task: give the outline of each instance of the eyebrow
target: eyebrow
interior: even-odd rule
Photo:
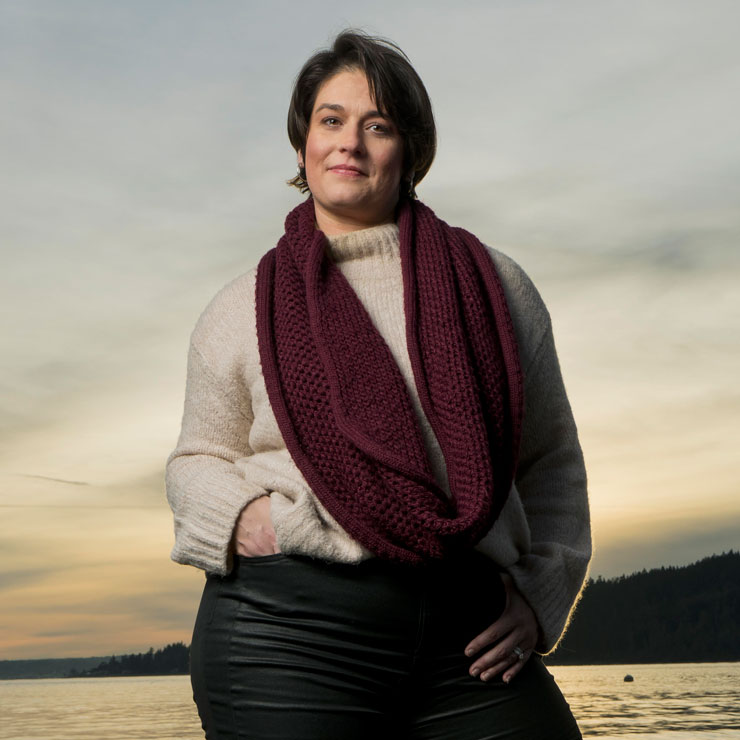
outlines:
[[[324,103],[318,106],[314,112],[317,113],[323,109],[328,109],[333,111],[342,112],[345,110],[343,106],[339,104],[329,103]],[[381,117],[385,119],[390,120],[388,116],[377,110],[371,110],[366,113],[364,117]]]

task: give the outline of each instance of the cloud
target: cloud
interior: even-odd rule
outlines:
[[[706,520],[685,521],[667,528],[660,517],[655,517],[649,530],[642,526],[632,535],[627,528],[616,537],[597,546],[596,555],[591,571],[593,577],[600,575],[611,577],[669,565],[686,565],[708,556],[740,548],[740,512],[721,520]]]
[[[0,572],[0,592],[11,590],[19,586],[34,586],[41,585],[49,576],[49,572],[47,568],[40,567],[32,568],[19,568],[15,565],[12,570]]]
[[[103,563],[76,566],[65,573],[50,569],[50,578],[42,582],[22,584],[3,593],[3,656],[9,658],[28,658],[50,656],[81,656],[136,652],[178,641],[189,641],[204,581],[202,574],[193,569],[178,567],[161,557],[128,562],[124,559]]]
[[[86,486],[90,483],[83,481],[76,481],[68,480],[46,476],[30,474],[17,474],[23,477],[50,481],[64,484],[80,486]]]
[[[68,629],[66,630],[52,630],[36,632],[34,636],[38,638],[67,638],[73,636],[83,636],[87,634],[87,629]]]

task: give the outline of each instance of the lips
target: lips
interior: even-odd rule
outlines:
[[[361,176],[365,174],[362,170],[352,165],[345,164],[341,164],[328,168],[333,172],[337,174],[341,174],[349,176]]]

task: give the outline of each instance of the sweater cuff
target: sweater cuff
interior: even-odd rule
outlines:
[[[197,567],[211,573],[226,575],[233,566],[231,543],[236,522],[241,512],[250,502],[270,493],[260,487],[234,481],[218,484],[214,479],[204,474],[200,479],[191,479],[187,485],[187,495],[181,510],[175,518],[175,543],[170,556],[176,562]]]
[[[540,642],[535,646],[535,650],[543,655],[552,652],[556,647],[565,631],[580,594],[585,577],[588,559],[568,564],[533,554],[529,554],[522,557],[518,562],[507,568],[516,585],[535,613],[540,629]]]

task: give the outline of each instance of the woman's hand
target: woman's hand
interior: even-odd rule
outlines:
[[[236,522],[233,537],[233,543],[236,554],[248,557],[254,557],[273,554],[280,552],[276,542],[276,538],[270,514],[270,496],[261,496],[248,504],[241,512]]]
[[[503,671],[503,681],[507,683],[520,671],[531,655],[538,640],[538,624],[533,611],[508,574],[502,574],[501,578],[504,584],[506,593],[506,605],[502,614],[494,623],[471,641],[464,651],[467,656],[475,655],[485,648],[492,645],[491,649],[479,656],[471,666],[469,672],[474,677],[479,677],[486,682]]]

